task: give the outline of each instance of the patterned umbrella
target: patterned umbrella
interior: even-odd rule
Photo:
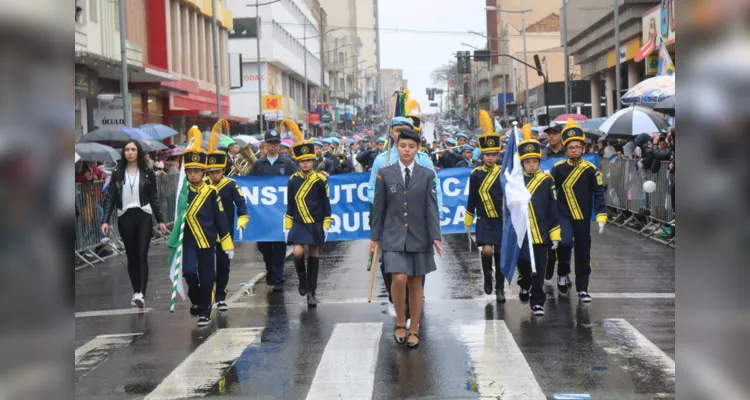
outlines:
[[[588,119],[589,118],[584,115],[580,114],[562,114],[554,119],[553,122],[567,122],[568,118],[572,119],[577,122],[583,121],[587,121]]]
[[[641,107],[630,107],[619,111],[607,119],[598,129],[600,131],[606,134],[606,139],[617,138],[625,138],[643,133],[651,133],[658,132],[669,127],[669,123],[649,108]]]
[[[675,95],[675,75],[663,75],[649,78],[639,83],[628,91],[621,99],[621,103],[627,105],[637,104],[640,105],[652,106]]]

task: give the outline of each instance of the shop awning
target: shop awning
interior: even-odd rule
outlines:
[[[218,117],[217,113],[213,112],[210,115],[206,114],[201,114],[201,110],[172,110],[170,114],[177,116],[181,116],[201,118],[216,120]],[[250,122],[248,118],[241,117],[228,115],[222,115],[222,118],[225,119],[231,123],[245,123]]]

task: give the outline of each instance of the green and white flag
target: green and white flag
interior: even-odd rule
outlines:
[[[183,253],[183,237],[185,225],[185,216],[188,205],[188,195],[189,185],[186,181],[186,177],[184,169],[181,165],[178,181],[176,200],[174,226],[169,239],[168,245],[171,249],[169,260],[169,276],[172,283],[172,289],[170,305],[170,312],[174,312],[176,297],[178,293],[183,300],[187,297],[183,283],[182,265]]]

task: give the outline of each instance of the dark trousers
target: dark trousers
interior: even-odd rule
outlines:
[[[117,221],[119,232],[125,248],[129,276],[134,293],[141,292],[145,297],[148,278],[148,252],[152,235],[153,224],[151,215],[139,208],[128,209]]]
[[[557,249],[552,250],[550,245],[547,252],[546,267],[546,274],[551,277],[554,276],[554,269],[557,262]],[[537,268],[541,268],[538,265]]]
[[[227,253],[222,250],[220,245],[217,245],[216,250],[216,301],[225,301],[227,296],[227,290],[230,268],[230,261]]]
[[[188,284],[188,295],[192,304],[198,306],[200,316],[210,317],[212,305],[213,305],[215,274],[214,266],[215,248],[201,249],[196,246],[186,245],[183,248],[183,275]]]
[[[541,267],[545,266],[548,253],[549,245],[541,244],[534,244],[533,247],[535,265],[537,273],[532,275],[530,255],[527,239],[524,239],[524,243],[519,255],[517,265],[519,276],[517,281],[519,286],[523,289],[530,290],[530,306],[538,305],[543,306],[546,299],[546,295],[543,290],[544,280],[544,271]]]
[[[571,219],[562,215],[560,218],[561,236],[562,240],[559,244],[558,249],[558,276],[565,276],[571,273],[570,265],[571,257],[574,248],[575,260],[575,282],[577,291],[588,291],[589,277],[591,272],[590,261],[591,236],[590,231],[590,219],[576,220]]]
[[[266,282],[270,285],[280,285],[284,283],[284,264],[286,256],[286,243],[282,242],[258,242],[258,248],[263,257],[267,273],[266,276]]]

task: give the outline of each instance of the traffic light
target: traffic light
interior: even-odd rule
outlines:
[[[457,74],[471,74],[471,56],[469,51],[456,51],[457,65]]]
[[[542,67],[540,59],[538,54],[534,54],[534,60],[538,75],[539,76],[544,76]]]
[[[474,61],[481,62],[489,62],[490,60],[490,51],[488,50],[475,50],[474,53]]]

